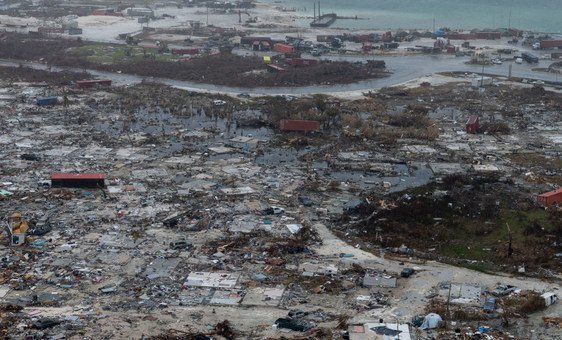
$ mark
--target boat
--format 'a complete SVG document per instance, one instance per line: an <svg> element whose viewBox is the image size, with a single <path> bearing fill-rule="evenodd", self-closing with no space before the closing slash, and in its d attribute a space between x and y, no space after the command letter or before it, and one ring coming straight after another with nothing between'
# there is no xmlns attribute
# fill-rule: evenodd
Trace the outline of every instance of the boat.
<svg viewBox="0 0 562 340"><path fill-rule="evenodd" d="M337 18L337 14L333 13L327 13L329 14L324 14L320 16L309 24L312 27L328 27L333 24L336 20Z"/></svg>

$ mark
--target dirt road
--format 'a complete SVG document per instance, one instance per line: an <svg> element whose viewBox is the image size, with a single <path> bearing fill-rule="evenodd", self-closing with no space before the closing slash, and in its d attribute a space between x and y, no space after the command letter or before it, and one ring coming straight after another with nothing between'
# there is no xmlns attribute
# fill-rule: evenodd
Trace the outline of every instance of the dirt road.
<svg viewBox="0 0 562 340"><path fill-rule="evenodd" d="M380 317L397 317L404 321L409 321L412 316L422 312L428 300L426 296L441 282L450 282L468 284L472 284L491 289L499 283L512 285L525 290L533 290L541 292L552 291L558 291L559 284L546 282L534 278L516 277L498 274L492 275L433 261L429 261L422 265L405 262L405 265L400 265L398 261L389 260L360 249L348 244L337 237L323 224L313 225L323 241L322 245L314 249L318 255L331 256L347 253L355 255L351 258L345 258L341 261L356 263L364 267L381 270L385 270L390 273L398 273L405 267L412 267L416 269L416 273L411 278L398 280L398 289L392 290L397 300L392 302L392 308L381 310ZM560 304L551 308L550 313L560 313L561 307Z"/></svg>

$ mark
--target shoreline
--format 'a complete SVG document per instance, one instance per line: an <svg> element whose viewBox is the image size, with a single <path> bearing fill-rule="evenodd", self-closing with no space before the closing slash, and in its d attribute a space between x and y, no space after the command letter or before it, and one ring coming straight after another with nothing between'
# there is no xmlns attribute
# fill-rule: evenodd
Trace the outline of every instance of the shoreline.
<svg viewBox="0 0 562 340"><path fill-rule="evenodd" d="M558 36L562 37L562 31L558 32L551 32L529 29L523 29L515 27L503 27L499 26L495 27L486 27L485 25L481 27L474 26L470 28L460 26L458 27L454 27L449 25L452 32L462 32L481 31L485 28L489 28L491 30L500 30L517 29L521 31L536 34L544 34ZM431 28L416 28L400 27L401 25L390 27L372 27L368 28L358 27L354 28L348 27L337 27L337 21L331 26L324 29L352 31L402 31L427 31L431 32ZM312 20L313 18L308 12L302 11L298 15L299 11L283 11L279 9L281 4L277 4L265 2L262 0L258 0L254 2L257 8L261 6L277 13L277 14L286 13L288 17L296 18L298 20ZM373 20L373 18L363 16L356 19L354 16L345 15L341 15L335 11L332 11L337 14L339 20L355 20L360 21ZM308 29L316 29L307 25L299 25L295 26L290 26L291 28ZM444 25L442 26L434 26L437 28L447 27Z"/></svg>

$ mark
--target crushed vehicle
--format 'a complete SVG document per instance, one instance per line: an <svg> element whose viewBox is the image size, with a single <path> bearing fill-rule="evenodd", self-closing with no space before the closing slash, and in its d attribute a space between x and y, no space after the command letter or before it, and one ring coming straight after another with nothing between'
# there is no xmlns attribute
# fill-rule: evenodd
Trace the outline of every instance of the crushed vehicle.
<svg viewBox="0 0 562 340"><path fill-rule="evenodd" d="M415 272L413 268L405 268L401 271L400 275L401 277L406 278L410 277Z"/></svg>
<svg viewBox="0 0 562 340"><path fill-rule="evenodd" d="M494 312L496 303L496 298L492 297L488 297L490 298L487 298L484 304L483 309L485 312L490 313Z"/></svg>
<svg viewBox="0 0 562 340"><path fill-rule="evenodd" d="M264 215L276 215L284 213L285 210L283 208L275 206L272 206L268 208L263 210L262 213Z"/></svg>
<svg viewBox="0 0 562 340"><path fill-rule="evenodd" d="M503 296L508 295L513 292L517 290L517 287L509 285L498 285L495 289L491 291L491 294L495 296Z"/></svg>

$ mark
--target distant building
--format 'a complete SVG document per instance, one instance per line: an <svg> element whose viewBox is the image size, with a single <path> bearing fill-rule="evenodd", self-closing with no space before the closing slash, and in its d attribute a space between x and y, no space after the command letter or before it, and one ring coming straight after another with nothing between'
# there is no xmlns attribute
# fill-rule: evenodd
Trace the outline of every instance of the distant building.
<svg viewBox="0 0 562 340"><path fill-rule="evenodd" d="M478 130L479 126L479 117L475 115L471 115L468 119L466 123L466 131L467 133L476 134Z"/></svg>

